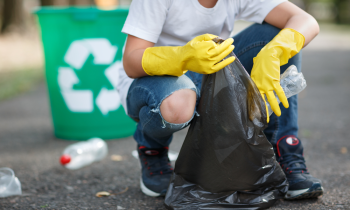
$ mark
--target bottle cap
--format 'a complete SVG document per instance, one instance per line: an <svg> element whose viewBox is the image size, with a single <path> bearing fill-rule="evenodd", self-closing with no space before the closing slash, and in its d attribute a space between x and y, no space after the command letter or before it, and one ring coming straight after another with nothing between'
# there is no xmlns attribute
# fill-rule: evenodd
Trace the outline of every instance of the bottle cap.
<svg viewBox="0 0 350 210"><path fill-rule="evenodd" d="M60 159L60 163L63 165L64 165L68 164L71 160L71 159L70 155L64 154L63 154Z"/></svg>

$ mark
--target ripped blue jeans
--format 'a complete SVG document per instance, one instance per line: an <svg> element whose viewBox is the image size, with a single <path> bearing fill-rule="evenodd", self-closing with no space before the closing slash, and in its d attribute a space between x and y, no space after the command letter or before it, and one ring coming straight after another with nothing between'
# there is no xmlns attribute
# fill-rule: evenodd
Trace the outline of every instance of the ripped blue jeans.
<svg viewBox="0 0 350 210"><path fill-rule="evenodd" d="M160 106L163 100L169 96L175 91L183 89L190 89L196 92L197 96L197 103L199 99L202 75L200 74L188 71L186 74L179 77L165 76L142 77L142 78L135 79L131 86L130 86L127 98L128 114L133 119L138 122L137 128L134 134L134 137L138 144L150 148L160 148L169 145L172 139L172 135L173 133L182 129L189 125L196 112L194 112L192 118L187 122L183 124L175 124L165 121L160 111Z"/></svg>
<svg viewBox="0 0 350 210"><path fill-rule="evenodd" d="M137 128L134 134L134 137L138 144L150 148L159 148L170 145L173 133L187 127L196 113L195 109L191 120L183 124L173 124L165 121L161 115L160 108L162 101L174 92L183 89L190 89L195 91L197 95L197 105L199 100L202 78L203 75L189 71L184 75L179 77L163 76L144 77L135 79L129 89L127 100L128 115L138 122ZM250 75L253 64L253 59L266 44L274 38L280 30L277 28L266 23L261 24L254 24L233 37L235 41L234 43L235 47L234 52ZM281 105L281 117L277 117L274 113L270 117L270 122L267 129L263 132L274 147L278 139L286 135L293 135L297 136L298 130L297 95L288 99L290 108L286 109ZM281 74L292 64L296 65L300 72L301 66L301 53L299 53L289 60L288 64L281 67Z"/></svg>

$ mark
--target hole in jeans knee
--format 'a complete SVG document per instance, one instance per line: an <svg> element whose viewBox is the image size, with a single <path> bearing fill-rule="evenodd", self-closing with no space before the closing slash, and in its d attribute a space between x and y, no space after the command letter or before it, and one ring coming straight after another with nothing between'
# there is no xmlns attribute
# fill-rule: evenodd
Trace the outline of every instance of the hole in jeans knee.
<svg viewBox="0 0 350 210"><path fill-rule="evenodd" d="M194 90L188 89L182 89L177 91L176 91L163 100L160 106L160 111L162 116L165 121L171 123L176 124L180 124L188 122L192 117L195 109L196 99L196 93Z"/></svg>

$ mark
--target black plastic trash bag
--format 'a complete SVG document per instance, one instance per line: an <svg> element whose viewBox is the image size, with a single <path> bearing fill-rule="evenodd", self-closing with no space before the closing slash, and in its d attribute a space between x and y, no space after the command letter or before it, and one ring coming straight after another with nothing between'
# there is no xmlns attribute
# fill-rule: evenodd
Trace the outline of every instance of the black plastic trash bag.
<svg viewBox="0 0 350 210"><path fill-rule="evenodd" d="M284 173L275 159L273 148L264 135L263 130L267 127L265 104L256 86L237 58L234 62L215 74L204 75L201 90L201 97L198 107L199 116L194 117L175 165L175 170L165 198L165 205L168 209L183 210L236 209L260 209L269 207L278 199L283 197L288 189L288 185Z"/></svg>

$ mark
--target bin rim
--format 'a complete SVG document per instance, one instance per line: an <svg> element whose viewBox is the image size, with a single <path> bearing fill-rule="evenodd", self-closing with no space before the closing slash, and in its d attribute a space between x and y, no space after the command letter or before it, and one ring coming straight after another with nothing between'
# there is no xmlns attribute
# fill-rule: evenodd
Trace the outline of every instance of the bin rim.
<svg viewBox="0 0 350 210"><path fill-rule="evenodd" d="M81 7L71 6L67 7L47 6L41 6L43 7L38 7L34 9L32 13L37 14L67 14L86 13L93 13L91 12L102 14L121 13L127 13L129 10L129 6L120 6L116 8L111 10L107 10L99 9L98 7L94 6L87 6Z"/></svg>

